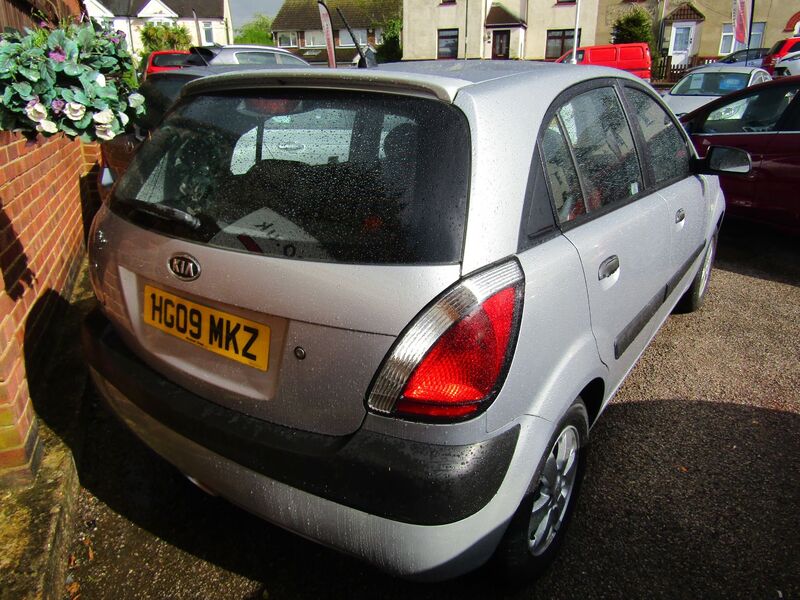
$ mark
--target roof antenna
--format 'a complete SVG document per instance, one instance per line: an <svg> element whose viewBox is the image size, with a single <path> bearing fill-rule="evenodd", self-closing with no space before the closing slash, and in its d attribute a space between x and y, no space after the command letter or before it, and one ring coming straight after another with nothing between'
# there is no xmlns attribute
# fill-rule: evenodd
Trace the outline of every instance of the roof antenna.
<svg viewBox="0 0 800 600"><path fill-rule="evenodd" d="M377 64L375 60L374 53L368 49L366 53L361 47L346 19L340 8L338 6L336 10L355 45L360 57L358 64L358 68L368 68L373 67Z"/></svg>

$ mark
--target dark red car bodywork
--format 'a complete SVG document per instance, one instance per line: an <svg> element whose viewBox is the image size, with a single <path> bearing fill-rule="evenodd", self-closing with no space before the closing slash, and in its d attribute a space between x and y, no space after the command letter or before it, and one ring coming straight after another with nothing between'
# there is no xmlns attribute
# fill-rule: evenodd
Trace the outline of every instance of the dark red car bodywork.
<svg viewBox="0 0 800 600"><path fill-rule="evenodd" d="M689 132L698 154L702 159L710 146L729 146L746 150L752 156L752 172L747 176L730 175L720 176L721 185L726 199L728 215L759 222L800 233L800 91L800 76L783 78L748 88L721 98L681 117L681 121ZM714 111L763 91L785 89L788 94L795 93L794 98L783 109L777 121L767 129L759 131L757 126L745 126L746 131L728 132L714 132L704 131L704 123Z"/></svg>

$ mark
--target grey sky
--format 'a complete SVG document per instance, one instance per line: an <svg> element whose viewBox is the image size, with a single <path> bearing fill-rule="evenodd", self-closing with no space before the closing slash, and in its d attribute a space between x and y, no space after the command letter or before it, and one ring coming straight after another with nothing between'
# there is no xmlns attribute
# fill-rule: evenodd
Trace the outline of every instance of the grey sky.
<svg viewBox="0 0 800 600"><path fill-rule="evenodd" d="M260 13L272 17L276 15L283 3L283 0L229 0L231 9L233 25L234 29L238 28L252 19L255 14Z"/></svg>

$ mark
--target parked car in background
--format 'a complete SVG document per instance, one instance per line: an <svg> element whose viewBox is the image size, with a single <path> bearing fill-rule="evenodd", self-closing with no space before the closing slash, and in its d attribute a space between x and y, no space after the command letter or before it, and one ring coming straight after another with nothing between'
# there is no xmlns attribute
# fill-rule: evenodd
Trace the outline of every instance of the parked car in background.
<svg viewBox="0 0 800 600"><path fill-rule="evenodd" d="M692 111L720 97L753 85L768 81L772 78L765 70L758 67L746 67L722 65L709 65L694 70L686 75L663 96L665 102L673 111L678 116Z"/></svg>
<svg viewBox="0 0 800 600"><path fill-rule="evenodd" d="M786 55L777 62L775 66L775 76L778 77L793 76L800 75L800 50Z"/></svg>
<svg viewBox="0 0 800 600"><path fill-rule="evenodd" d="M234 71L264 69L258 65L216 65L201 67L190 66L179 69L156 73L147 78L142 84L139 91L145 98L146 113L135 120L133 130L101 144L101 153L99 179L99 187L101 199L106 199L114 182L125 172L136 150L149 133L161 120L166 112L178 97L183 86L190 81L201 77ZM273 64L272 69L288 69L294 65L288 64L280 66Z"/></svg>
<svg viewBox="0 0 800 600"><path fill-rule="evenodd" d="M765 56L769 49L767 48L750 48L736 51L721 58L715 61L693 67L687 70L686 73L692 72L707 66L716 65L741 66L750 66L761 67L763 56Z"/></svg>
<svg viewBox="0 0 800 600"><path fill-rule="evenodd" d="M782 58L788 54L800 51L800 37L793 37L784 39L777 42L772 46L767 54L763 58L761 66L772 75L774 71L776 63Z"/></svg>
<svg viewBox="0 0 800 600"><path fill-rule="evenodd" d="M648 43L628 43L626 44L616 44L579 47L576 51L576 64L580 64L618 68L624 70L644 79L650 82L652 62ZM563 63L570 63L572 59L572 50L559 58L556 62Z"/></svg>
<svg viewBox="0 0 800 600"><path fill-rule="evenodd" d="M304 67L309 66L308 62L296 56L287 50L281 48L268 46L239 44L222 46L218 45L192 47L189 51L191 55L188 59L188 64L196 66L223 65L255 65L263 67L282 66Z"/></svg>
<svg viewBox="0 0 800 600"><path fill-rule="evenodd" d="M725 203L713 169L747 174L750 159L739 149L714 149L699 161L684 130L648 84L620 70L523 62L460 62L400 62L376 69L256 71L230 73L191 81L142 147L94 221L90 235L90 278L102 308L87 319L82 335L93 378L111 407L137 435L200 485L293 532L368 561L391 573L428 580L449 578L480 566L493 555L506 575L534 577L554 558L576 500L590 428L672 309L696 310L705 297ZM269 150L329 136L325 149L291 157Z"/></svg>
<svg viewBox="0 0 800 600"><path fill-rule="evenodd" d="M147 57L146 61L146 65L142 73L144 79L155 73L180 69L186 65L186 60L189 55L189 51L183 50L164 50L151 52Z"/></svg>
<svg viewBox="0 0 800 600"><path fill-rule="evenodd" d="M800 77L784 77L721 98L681 118L700 156L705 155L708 148L718 145L740 148L749 152L752 158L752 174L747 178L722 175L720 179L727 203L729 216L744 218L800 232L800 94Z"/></svg>

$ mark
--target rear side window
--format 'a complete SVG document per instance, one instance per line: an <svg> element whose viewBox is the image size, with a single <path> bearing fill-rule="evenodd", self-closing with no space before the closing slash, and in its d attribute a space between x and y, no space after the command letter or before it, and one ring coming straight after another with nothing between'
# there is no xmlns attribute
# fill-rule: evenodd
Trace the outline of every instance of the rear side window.
<svg viewBox="0 0 800 600"><path fill-rule="evenodd" d="M633 109L634 114L644 138L645 144L644 151L653 170L654 178L656 184L689 176L689 154L685 139L669 115L658 103L645 93L639 90L625 87L625 94Z"/></svg>
<svg viewBox="0 0 800 600"><path fill-rule="evenodd" d="M642 176L631 132L619 100L613 87L602 87L580 94L569 101L558 110L558 116L568 140L573 149L582 181L587 213L624 200L639 193L642 188Z"/></svg>
<svg viewBox="0 0 800 600"><path fill-rule="evenodd" d="M267 52L239 52L235 54L238 64L249 65L275 65L277 62L275 53Z"/></svg>
<svg viewBox="0 0 800 600"><path fill-rule="evenodd" d="M542 135L541 147L544 158L545 167L550 185L551 194L558 218L561 224L572 220L586 212L578 177L566 140L557 117L553 117Z"/></svg>
<svg viewBox="0 0 800 600"><path fill-rule="evenodd" d="M161 67L174 66L183 66L186 64L186 60L189 55L183 54L162 54L160 55L154 55L151 62L153 66Z"/></svg>
<svg viewBox="0 0 800 600"><path fill-rule="evenodd" d="M137 153L128 171L115 188L111 210L139 225L191 241L244 252L299 259L355 263L451 263L460 261L466 214L470 149L469 127L462 112L439 101L393 95L302 90L196 96L181 100Z"/></svg>
<svg viewBox="0 0 800 600"><path fill-rule="evenodd" d="M800 41L798 41L793 43L791 47L787 50L786 54L798 51L800 51Z"/></svg>

